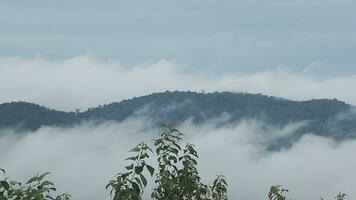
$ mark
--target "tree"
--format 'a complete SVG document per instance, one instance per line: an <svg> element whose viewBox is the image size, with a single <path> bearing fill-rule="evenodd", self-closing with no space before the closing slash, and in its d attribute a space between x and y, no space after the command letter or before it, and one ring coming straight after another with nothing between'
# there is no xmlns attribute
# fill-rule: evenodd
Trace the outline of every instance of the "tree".
<svg viewBox="0 0 356 200"><path fill-rule="evenodd" d="M8 181L7 179L5 170L1 169L0 170L6 178L0 180L0 200L69 200L71 196L65 193L57 196L52 196L52 192L56 191L55 185L49 181L44 179L50 172L43 173L45 174L35 176L28 180L25 184L15 181Z"/></svg>
<svg viewBox="0 0 356 200"><path fill-rule="evenodd" d="M335 199L338 200L342 200L346 199L346 198L348 195L344 193L342 193L340 192L336 197L335 195Z"/></svg>
<svg viewBox="0 0 356 200"><path fill-rule="evenodd" d="M143 174L145 168L153 177L154 168L146 163L145 159L149 158L149 152L153 152L145 143L141 142L134 148L129 151L134 153L134 155L126 159L132 163L125 167L126 171L118 174L115 179L112 180L107 184L106 189L111 188L110 195L113 195L114 200L142 200L143 189L147 186L147 180Z"/></svg>
<svg viewBox="0 0 356 200"><path fill-rule="evenodd" d="M269 200L286 200L286 196L284 196L285 191L286 192L288 192L290 191L281 187L283 186L279 185L273 185L270 190L268 194L268 196Z"/></svg>
<svg viewBox="0 0 356 200"><path fill-rule="evenodd" d="M154 153L157 158L158 169L156 170L150 165L146 164L146 160L153 152L146 143L141 143L130 151L136 154L126 159L132 163L125 167L126 171L118 174L114 179L110 181L106 188L111 188L111 193L113 200L138 200L142 199L143 191L147 184L147 180L143 173L144 169L155 178L155 186L151 195L152 199L159 200L227 200L227 185L224 176L218 176L213 182L211 186L202 183L198 170L197 165L198 154L193 144L186 144L182 149L181 144L183 134L170 125L163 125L163 131L153 142L155 149Z"/></svg>

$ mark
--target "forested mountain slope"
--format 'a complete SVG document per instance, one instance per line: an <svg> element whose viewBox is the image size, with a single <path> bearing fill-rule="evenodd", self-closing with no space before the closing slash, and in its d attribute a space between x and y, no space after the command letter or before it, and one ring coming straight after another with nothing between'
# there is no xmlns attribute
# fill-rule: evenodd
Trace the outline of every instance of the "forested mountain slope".
<svg viewBox="0 0 356 200"><path fill-rule="evenodd" d="M171 122L178 124L186 120L190 119L195 123L201 123L207 120L219 118L223 115L229 116L221 123L237 123L242 120L247 119L255 119L260 120L275 126L282 127L293 122L308 121L308 125L300 129L295 135L299 136L305 133L313 133L325 136L330 136L336 139L341 139L354 138L356 135L356 116L353 111L354 107L350 105L335 99L331 100L324 99L304 101L294 101L258 94L223 92L207 93L185 92L168 92L157 93L96 107L83 112L63 112L50 109L34 104L23 102L19 102L5 103L0 105L0 128L15 128L18 130L35 130L43 126L53 126L68 127L88 120L100 123L110 121L121 121L129 117L140 116L147 117L155 124L166 122Z"/></svg>

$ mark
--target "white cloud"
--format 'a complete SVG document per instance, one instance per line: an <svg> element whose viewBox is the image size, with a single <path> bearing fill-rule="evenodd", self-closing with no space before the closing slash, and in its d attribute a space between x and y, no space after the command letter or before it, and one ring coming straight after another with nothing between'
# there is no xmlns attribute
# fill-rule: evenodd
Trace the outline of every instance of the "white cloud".
<svg viewBox="0 0 356 200"><path fill-rule="evenodd" d="M11 57L0 57L0 102L17 101L28 101L59 109L70 110L77 108L85 109L89 107L121 100L155 92L170 90L215 91L245 91L255 93L261 93L299 100L315 98L337 98L352 104L356 104L356 95L348 89L356 84L356 76L323 77L285 70L263 71L247 74L234 73L217 75L206 73L188 73L186 68L173 62L165 60L148 63L143 63L130 67L122 66L117 60L102 60L87 56L82 56L61 60L50 60L38 56L33 58Z"/></svg>
<svg viewBox="0 0 356 200"><path fill-rule="evenodd" d="M281 184L290 190L289 196L293 199L317 199L321 197L332 199L337 192L346 192L352 197L356 195L353 189L356 183L352 175L356 162L352 159L352 153L356 145L356 141L351 141L341 144L336 144L334 141L312 135L306 135L290 149L284 150L280 152L270 153L263 151L254 144L254 138L268 133L256 131L257 124L250 124L247 126L242 124L233 128L223 128L219 129L200 127L186 128L190 131L195 134L192 140L199 148L201 156L200 168L203 172L206 178L208 174L217 173L226 174L230 185L230 193L231 199L266 199L266 193L272 184ZM281 130L273 130L278 134Z"/></svg>
<svg viewBox="0 0 356 200"><path fill-rule="evenodd" d="M199 153L199 166L205 183L211 181L218 174L225 174L229 183L229 191L230 199L265 199L270 186L274 184L282 184L291 190L290 195L291 199L317 199L321 196L332 199L335 194L340 191L348 193L352 199L356 194L355 188L356 182L353 175L356 164L355 159L351 159L356 149L356 141L349 141L337 144L331 140L311 135L304 137L290 149L277 152L266 152L254 141L258 139L269 138L271 134L279 136L284 135L298 127L298 124L292 124L282 129L271 127L266 130L261 128L261 122L247 121L237 125L216 128L213 121L199 126L193 125L188 122L179 127L182 132L186 134L188 142L195 144ZM0 136L1 167L7 169L9 177L22 181L39 172L51 171L49 178L55 182L60 192L67 192L72 194L74 199L104 199L110 193L104 189L106 182L124 167L124 159L128 154L128 149L140 141L150 142L152 138L156 136L158 130L147 129L146 119L130 119L118 124L112 123L96 126L88 124L68 129L62 129L45 127L35 132L20 136L10 134ZM147 189L146 194L150 193L150 189Z"/></svg>
<svg viewBox="0 0 356 200"><path fill-rule="evenodd" d="M54 180L59 191L73 194L73 199L102 199L109 193L105 191L105 187L109 180L124 166L122 161L127 157L129 149L145 138L150 138L150 133L142 132L144 125L143 121L137 120L129 120L120 124L108 124L97 126L88 124L78 127L70 129L61 129L45 127L33 133L29 133L22 135L0 133L1 168L6 168L9 176L16 180L26 181L33 175L49 171L51 172L49 179Z"/></svg>

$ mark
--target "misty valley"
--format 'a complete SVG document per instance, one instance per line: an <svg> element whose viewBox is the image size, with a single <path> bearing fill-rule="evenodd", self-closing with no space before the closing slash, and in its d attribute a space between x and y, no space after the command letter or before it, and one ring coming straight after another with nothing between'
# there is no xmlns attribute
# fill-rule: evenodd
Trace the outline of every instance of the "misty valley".
<svg viewBox="0 0 356 200"><path fill-rule="evenodd" d="M288 198L288 186L301 189L309 195L316 197L334 197L341 200L348 197L342 191L349 193L353 190L344 184L323 194L325 174L329 174L331 169L335 169L335 179L347 183L356 163L352 160L346 160L340 156L354 148L356 132L356 114L353 106L337 100L321 99L297 101L259 94L224 92L194 92L166 91L87 109L70 112L54 110L37 104L25 102L14 102L0 104L0 150L2 154L2 166L3 177L17 178L25 182L9 182L8 178L1 180L0 191L8 199L76 199L76 195L83 199L99 199L104 197L118 199L227 199L228 197L254 199L267 197L271 200L281 200ZM310 191L304 188L303 181L311 181L320 186ZM41 172L52 171L50 175L40 173L26 181L22 177L28 177L34 168ZM329 159L341 160L328 167L328 170L322 170ZM258 193L250 194L247 184L255 184ZM350 164L345 171L338 172L338 165ZM310 173L319 178L308 180ZM55 180L56 185L47 180L49 176ZM55 190L69 192L61 194ZM85 193L87 187L93 188ZM121 172L112 179L117 171ZM105 194L104 185L108 186Z"/></svg>
<svg viewBox="0 0 356 200"><path fill-rule="evenodd" d="M181 92L177 91L171 92L167 91L162 93L157 93L100 106L94 107L82 112L79 109L74 112L67 112L59 111L44 107L36 104L24 102L13 102L0 104L0 129L9 129L19 133L38 130L42 127L56 127L67 128L87 123L100 124L110 122L121 122L130 118L146 118L152 125L152 127L165 123L172 123L178 126L185 122L189 121L197 125L215 121L217 126L224 126L235 125L243 121L254 120L265 124L265 134L272 134L268 127L282 128L288 125L300 123L300 126L286 137L282 136L264 145L271 149L278 149L290 146L297 141L305 134L313 134L324 137L329 137L339 141L356 138L356 116L355 107L335 99L331 100L327 99L303 101L295 101L269 96L258 94L223 92L206 93L188 92Z"/></svg>

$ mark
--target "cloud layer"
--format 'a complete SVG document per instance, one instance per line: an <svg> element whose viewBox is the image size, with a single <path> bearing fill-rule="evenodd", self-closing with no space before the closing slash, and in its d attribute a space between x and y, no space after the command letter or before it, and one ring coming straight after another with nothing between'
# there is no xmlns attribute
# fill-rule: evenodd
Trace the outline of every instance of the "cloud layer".
<svg viewBox="0 0 356 200"><path fill-rule="evenodd" d="M215 74L208 70L197 73L187 73L187 68L172 61L160 60L156 62L142 63L132 66L123 66L118 60L103 60L88 56L80 56L69 59L53 60L37 56L32 58L14 57L0 57L0 102L17 101L30 101L54 108L66 110L83 109L100 104L104 104L146 94L168 90L215 91L228 91L261 93L298 100L302 100L314 98L337 98L352 104L356 105L356 95L348 89L356 83L356 75L327 77L295 72L289 68L283 67L270 70L246 74L237 73L221 74Z"/></svg>
<svg viewBox="0 0 356 200"><path fill-rule="evenodd" d="M321 73L330 75L356 73L355 65L356 29L353 25L355 20L354 9L356 2L352 0L271 0L267 1L259 0L225 0L223 4L218 0L172 1L156 0L154 4L150 2L108 0L103 3L96 0L78 0L74 2L69 0L56 1L36 0L29 0L25 2L7 1L0 1L0 26L2 30L0 34L0 55L7 55L32 56L38 54L53 58L67 58L87 53L104 58L120 58L125 63L131 65L138 61L147 60L172 59L190 66L192 70L206 70L206 67L219 67L220 71L227 72L236 71L253 72L265 69L272 69L276 66L283 65L293 66L299 70L314 63L322 63L321 67L309 70L315 73Z"/></svg>
<svg viewBox="0 0 356 200"><path fill-rule="evenodd" d="M200 156L199 167L205 182L210 182L218 174L226 175L230 187L229 194L231 199L265 199L271 184L282 184L291 190L290 195L291 199L317 199L322 196L331 199L340 191L348 193L352 197L356 196L354 188L356 182L353 175L356 164L353 154L356 150L356 141L350 141L337 144L331 140L309 135L304 137L291 148L277 152L266 152L255 142L267 139L274 135L286 135L298 125L292 124L282 129L271 127L272 132L266 133L259 121L246 121L234 126L216 128L213 121L199 126L186 122L179 129L185 133L187 141L196 145ZM54 181L58 187L59 191L72 193L74 199L82 200L87 199L103 199L108 197L108 191L105 191L104 186L118 171L122 170L125 163L124 158L128 155L127 150L140 141L150 142L160 130L147 129L146 120L135 118L118 124L112 123L96 126L88 124L69 129L43 128L35 132L20 136L4 132L0 137L0 149L1 155L0 166L7 169L11 177L20 180L24 180L39 172L51 171L50 179Z"/></svg>

